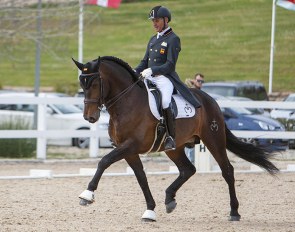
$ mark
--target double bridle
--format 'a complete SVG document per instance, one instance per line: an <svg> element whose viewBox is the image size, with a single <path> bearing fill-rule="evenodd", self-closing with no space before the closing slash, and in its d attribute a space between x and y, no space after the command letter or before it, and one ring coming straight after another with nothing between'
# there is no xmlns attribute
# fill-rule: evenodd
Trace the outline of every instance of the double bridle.
<svg viewBox="0 0 295 232"><path fill-rule="evenodd" d="M118 101L134 87L137 83L143 79L141 77L135 82L131 85L112 98L110 99L106 102L104 98L104 89L103 80L98 71L93 73L85 74L81 74L79 77L80 82L85 88L86 89L90 88L91 84L92 83L94 79L98 78L100 86L100 97L97 98L99 99L88 99L85 95L84 104L90 103L94 103L98 104L98 109L101 110L102 110L103 106L106 106L107 109L111 108L114 104Z"/></svg>

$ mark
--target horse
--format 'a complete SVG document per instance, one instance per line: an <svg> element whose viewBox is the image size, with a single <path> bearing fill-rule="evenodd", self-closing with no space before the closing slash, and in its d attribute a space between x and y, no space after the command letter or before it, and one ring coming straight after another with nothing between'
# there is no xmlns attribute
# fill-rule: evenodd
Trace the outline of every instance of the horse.
<svg viewBox="0 0 295 232"><path fill-rule="evenodd" d="M103 173L110 165L124 158L133 170L145 198L146 209L141 219L145 221L156 221L155 204L139 154L149 153L155 138L155 131L158 121L152 114L149 106L147 90L141 77L135 74L134 70L124 61L118 58L110 56L103 56L83 64L78 62L72 58L76 66L82 71L79 77L80 85L85 93L83 118L93 124L99 120L101 108L105 106L110 115L109 128L109 135L116 147L98 162L97 169L86 190L80 194L80 206L94 203L94 194ZM193 145L199 138L209 150L219 165L223 177L228 185L230 198L230 221L239 221L241 217L238 211L239 203L236 195L234 173L234 169L228 158L226 148L239 157L264 169L274 177L280 170L269 160L272 155L269 151L255 145L241 141L227 128L221 111L216 101L202 90L190 89L203 106L196 109L196 114L189 118L180 118L175 120L176 140L176 150L165 151L166 155L174 162L179 171L179 175L165 191L165 198L166 212L171 213L176 207L176 193L187 180L196 173L196 168L187 157L183 148L188 145ZM164 147L161 145L159 151L163 151Z"/></svg>

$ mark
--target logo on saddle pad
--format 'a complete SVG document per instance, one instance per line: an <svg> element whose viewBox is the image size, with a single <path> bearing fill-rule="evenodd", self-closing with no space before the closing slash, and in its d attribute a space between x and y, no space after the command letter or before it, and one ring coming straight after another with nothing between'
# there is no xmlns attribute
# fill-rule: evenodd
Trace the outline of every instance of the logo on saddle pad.
<svg viewBox="0 0 295 232"><path fill-rule="evenodd" d="M188 102L179 94L174 94L172 97L172 103L174 100L177 110L174 110L174 112L177 112L175 116L176 119L181 118L189 118L194 116L196 112L196 110L194 106ZM148 92L149 103L150 109L155 118L157 118L159 121L161 118L157 105L154 95L151 93L156 90L154 88L150 89L147 83L147 80L144 81L146 88Z"/></svg>

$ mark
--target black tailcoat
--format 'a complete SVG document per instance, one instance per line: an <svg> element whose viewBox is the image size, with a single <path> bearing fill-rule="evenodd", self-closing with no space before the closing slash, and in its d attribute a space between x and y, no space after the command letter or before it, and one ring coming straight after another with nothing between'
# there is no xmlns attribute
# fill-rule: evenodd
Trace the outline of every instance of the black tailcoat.
<svg viewBox="0 0 295 232"><path fill-rule="evenodd" d="M154 76L159 75L163 75L167 77L172 83L182 96L195 107L200 107L200 103L198 101L192 94L184 83L180 79L178 75L175 70L176 64L178 57L179 53L181 50L181 45L179 37L170 29L164 33L164 35L157 39L157 35L152 36L148 44L144 57L139 64L135 69L138 74L147 68L151 68Z"/></svg>

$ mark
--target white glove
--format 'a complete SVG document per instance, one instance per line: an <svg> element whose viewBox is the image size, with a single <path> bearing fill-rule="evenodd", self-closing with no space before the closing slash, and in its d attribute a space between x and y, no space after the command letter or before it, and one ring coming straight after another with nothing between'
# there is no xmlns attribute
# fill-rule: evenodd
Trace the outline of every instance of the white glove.
<svg viewBox="0 0 295 232"><path fill-rule="evenodd" d="M151 68L148 68L144 70L141 72L141 75L145 78L147 78L151 76L152 75L152 71Z"/></svg>

